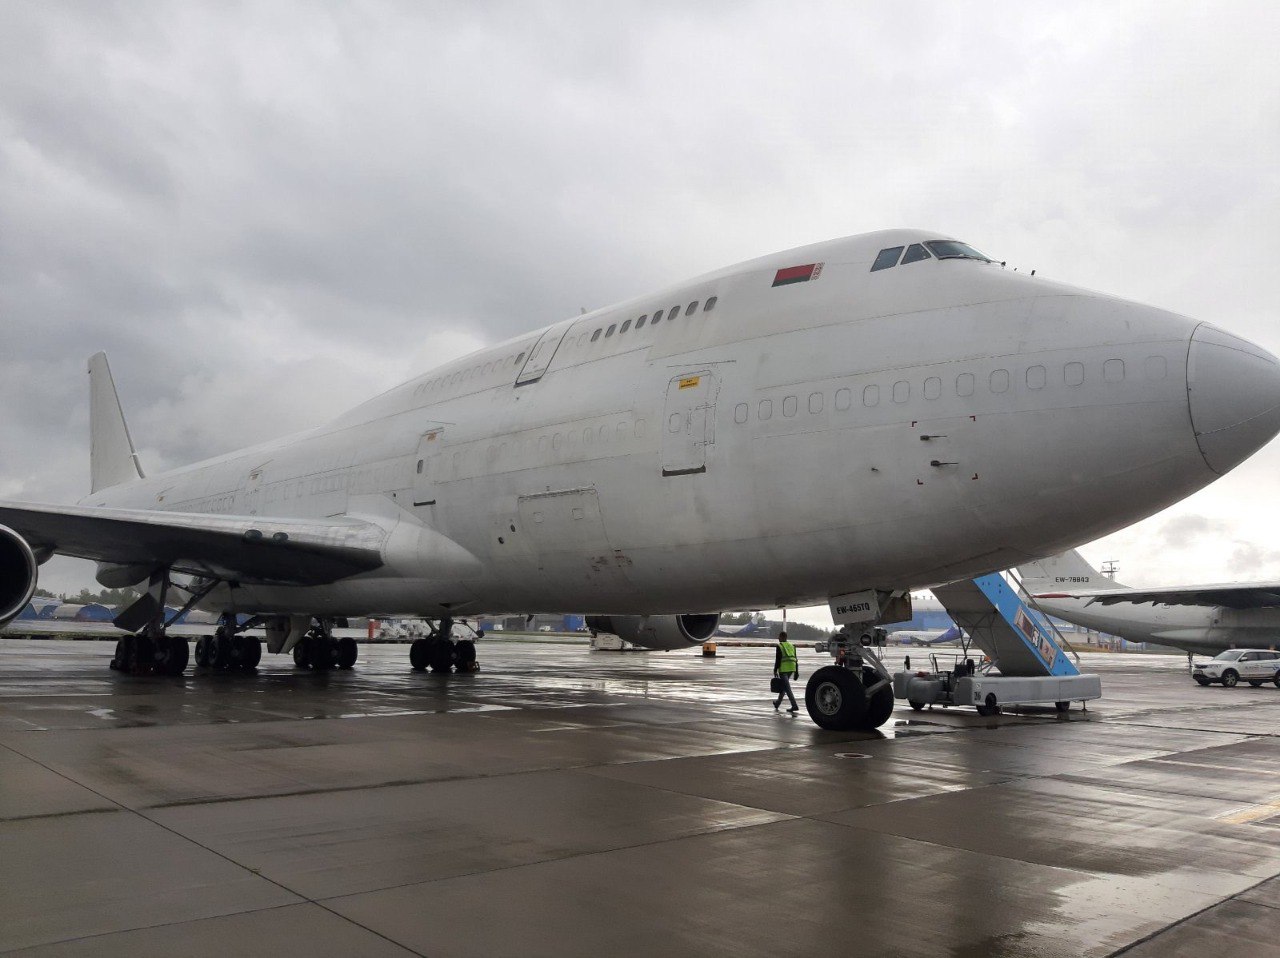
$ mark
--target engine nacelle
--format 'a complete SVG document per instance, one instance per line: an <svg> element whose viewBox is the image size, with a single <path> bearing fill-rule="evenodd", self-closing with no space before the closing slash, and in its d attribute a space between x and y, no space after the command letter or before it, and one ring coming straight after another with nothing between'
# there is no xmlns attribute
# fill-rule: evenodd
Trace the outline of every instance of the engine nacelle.
<svg viewBox="0 0 1280 958"><path fill-rule="evenodd" d="M681 615L647 616L588 616L586 620L587 627L593 632L603 632L613 634L634 645L651 650L673 650L701 644L713 636L719 624L720 614L685 614Z"/></svg>
<svg viewBox="0 0 1280 958"><path fill-rule="evenodd" d="M0 526L0 628L22 612L33 596L38 576L38 563L32 548L19 534L4 526Z"/></svg>

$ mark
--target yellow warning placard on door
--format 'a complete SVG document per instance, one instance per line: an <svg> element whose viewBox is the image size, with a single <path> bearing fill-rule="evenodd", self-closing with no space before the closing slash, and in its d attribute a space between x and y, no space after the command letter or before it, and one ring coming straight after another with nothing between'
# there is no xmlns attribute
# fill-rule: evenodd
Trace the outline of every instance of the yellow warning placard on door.
<svg viewBox="0 0 1280 958"><path fill-rule="evenodd" d="M682 378L679 381L678 388L682 390L684 389L693 388L699 385L701 379L701 375Z"/></svg>

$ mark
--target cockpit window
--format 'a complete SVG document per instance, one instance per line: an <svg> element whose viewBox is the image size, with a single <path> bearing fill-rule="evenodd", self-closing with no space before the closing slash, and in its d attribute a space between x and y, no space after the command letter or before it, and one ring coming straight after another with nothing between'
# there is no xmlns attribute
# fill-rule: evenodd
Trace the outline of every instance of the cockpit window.
<svg viewBox="0 0 1280 958"><path fill-rule="evenodd" d="M917 243L909 246L901 261L902 265L930 258L930 253L925 249L923 245Z"/></svg>
<svg viewBox="0 0 1280 958"><path fill-rule="evenodd" d="M993 262L989 258L966 244L951 240L934 240L925 244L934 255L939 259L967 258L985 262Z"/></svg>
<svg viewBox="0 0 1280 958"><path fill-rule="evenodd" d="M871 267L871 271L876 271L889 268L896 266L904 247L898 245L897 247L887 248L880 251Z"/></svg>

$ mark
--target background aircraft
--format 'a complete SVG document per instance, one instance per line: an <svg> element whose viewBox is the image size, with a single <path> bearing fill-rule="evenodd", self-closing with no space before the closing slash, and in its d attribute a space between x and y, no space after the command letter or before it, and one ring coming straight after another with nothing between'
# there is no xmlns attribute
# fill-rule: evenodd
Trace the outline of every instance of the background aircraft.
<svg viewBox="0 0 1280 958"><path fill-rule="evenodd" d="M103 355L90 360L92 493L78 505L0 504L0 623L23 609L37 581L37 563L57 552L96 560L103 586L147 585L144 596L115 620L137 636L122 641L113 664L131 671L182 672L189 656L186 642L165 632L164 606L172 590L223 616L217 636L195 648L198 665L252 668L262 651L236 613L266 627L268 648L317 669L353 665L356 645L331 636L335 616L412 615L440 620L439 634L410 646L411 665L443 671L474 663L475 644L451 637L453 618L513 607L528 612L594 611L593 626L649 648L677 648L711 636L721 610L806 605L865 588L899 591L981 574L1124 527L1208 484L1268 442L1280 427L1280 363L1263 349L1204 322L1011 271L957 240L918 230L887 230L765 256L514 338L423 374L308 432L145 478ZM831 726L883 723L893 708L884 687L870 704L846 688Z"/></svg>
<svg viewBox="0 0 1280 958"><path fill-rule="evenodd" d="M1016 568L1025 589L1046 613L1087 628L1139 642L1149 642L1194 652L1211 653L1237 647L1275 648L1280 641L1280 582L1234 583L1159 587L1150 589L1131 589L1092 568L1078 551L1073 550Z"/></svg>

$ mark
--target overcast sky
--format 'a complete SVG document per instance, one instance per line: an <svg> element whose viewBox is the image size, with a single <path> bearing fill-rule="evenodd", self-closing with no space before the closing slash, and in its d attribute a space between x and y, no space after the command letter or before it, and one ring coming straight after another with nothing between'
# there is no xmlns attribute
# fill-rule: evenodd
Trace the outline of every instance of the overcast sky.
<svg viewBox="0 0 1280 958"><path fill-rule="evenodd" d="M311 425L438 362L508 336L742 259L818 240L900 225L939 229L1027 270L1210 320L1280 353L1280 16L1274 3L860 3L341 3L72 3L0 1L0 498L71 502L88 493L86 357L106 348L145 467L154 472ZM1131 585L1280 576L1280 451L1275 444L1185 503L1082 550L1091 560L1115 559ZM58 591L90 583L87 566L54 560L41 583Z"/></svg>

